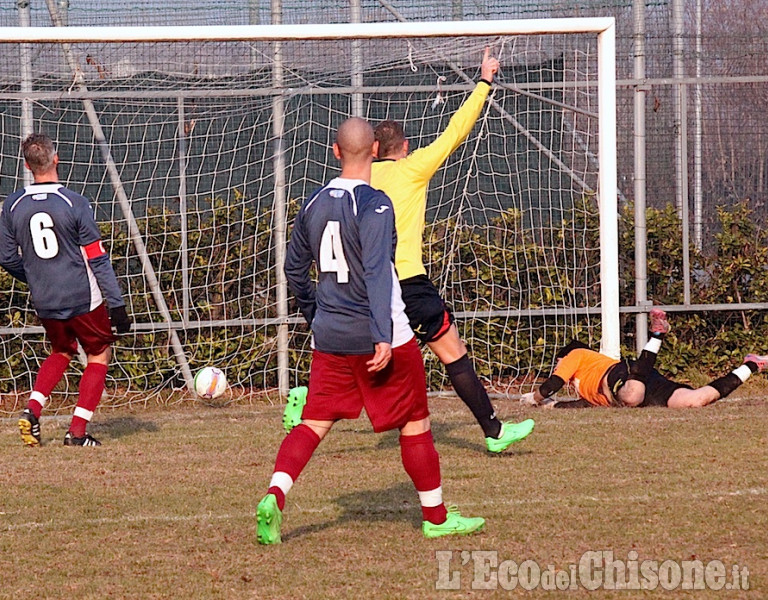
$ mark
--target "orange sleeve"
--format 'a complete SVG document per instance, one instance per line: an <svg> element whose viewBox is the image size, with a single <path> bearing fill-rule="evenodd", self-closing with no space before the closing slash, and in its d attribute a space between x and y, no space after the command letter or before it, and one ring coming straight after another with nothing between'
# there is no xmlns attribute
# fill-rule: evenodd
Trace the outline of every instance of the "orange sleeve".
<svg viewBox="0 0 768 600"><path fill-rule="evenodd" d="M553 374L558 376L566 382L570 382L574 377L578 371L581 362L576 352L571 352L562 359L560 361Z"/></svg>

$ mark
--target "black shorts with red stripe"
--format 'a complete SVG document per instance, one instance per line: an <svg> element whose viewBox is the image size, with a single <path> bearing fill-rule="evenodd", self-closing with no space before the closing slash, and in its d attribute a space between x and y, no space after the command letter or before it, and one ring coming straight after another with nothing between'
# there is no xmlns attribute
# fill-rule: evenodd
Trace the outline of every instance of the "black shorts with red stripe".
<svg viewBox="0 0 768 600"><path fill-rule="evenodd" d="M406 315L408 316L410 325L418 339L425 343L436 341L449 330L455 319L450 309L440 296L438 291L426 275L419 275L400 281Z"/></svg>

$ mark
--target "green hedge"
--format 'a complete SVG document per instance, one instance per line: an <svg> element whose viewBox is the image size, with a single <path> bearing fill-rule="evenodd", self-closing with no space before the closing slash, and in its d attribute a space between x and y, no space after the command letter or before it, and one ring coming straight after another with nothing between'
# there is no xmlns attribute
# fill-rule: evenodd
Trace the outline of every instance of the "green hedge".
<svg viewBox="0 0 768 600"><path fill-rule="evenodd" d="M532 229L520 211L509 210L484 225L457 225L455 221L438 222L429 228L426 251L435 270L441 269L448 257L455 271L447 296L455 311L560 305L585 306L597 299L599 277L598 220L590 199L586 199L558 221ZM197 266L191 280L192 318L201 321L231 317L260 318L275 317L271 211L256 213L235 193L230 200L213 199L197 209L189 230L190 263ZM746 200L729 209L718 209L718 231L703 253L691 247L691 301L697 305L768 301L768 232ZM749 351L768 352L768 311L708 311L671 314L673 329L658 360L660 368L673 375L684 373L693 365L702 373L715 374L730 368ZM550 364L556 348L573 336L588 342L599 339L599 320L560 320L495 318L458 324L465 339L479 341L473 352L481 375L489 379L514 379ZM233 329L231 335L222 335L221 329L201 328L179 334L190 355L192 370L209 363L226 363L231 381L258 389L277 385L275 367L264 362L274 344L274 331ZM683 260L681 224L673 207L647 210L649 295L655 305L683 304ZM179 381L180 376L164 333L137 335L131 348L117 347L116 357L121 373L114 376L131 382L131 387L151 389ZM157 208L138 220L173 318L179 318L180 255L181 237L165 231L179 216ZM160 321L126 231L104 229L104 234L137 321ZM41 347L39 336L3 336L0 366L0 393L32 384L20 372L35 369L35 357ZM0 315L5 325L36 324L25 287L17 285L4 271L0 273ZM634 235L632 206L625 206L620 216L621 305L634 305ZM299 379L308 370L309 358L307 332L301 326L291 333L291 366ZM622 316L624 351L631 356L634 350L634 315ZM428 359L431 388L445 385L444 370ZM511 344L509 337L519 326L526 331ZM299 204L292 201L288 215L294 215ZM474 286L459 286L461 281L476 281ZM581 262L577 270L561 266Z"/></svg>
<svg viewBox="0 0 768 600"><path fill-rule="evenodd" d="M768 301L768 232L764 218L746 200L727 208L717 208L717 234L705 242L704 252L690 245L691 290L691 304L721 304ZM672 313L670 317L673 328L665 343L666 350L659 355L660 368L673 375L686 372L693 366L699 371L712 375L722 373L742 360L745 354L752 351L763 354L768 352L768 312L760 310L744 311L717 311ZM683 252L681 223L673 206L663 210L649 209L647 213L648 227L648 296L656 304L664 305L683 304ZM622 272L630 275L622 284L622 304L634 304L634 231L632 227L632 207L628 206L622 213L621 242ZM624 319L625 341L633 348L633 318Z"/></svg>

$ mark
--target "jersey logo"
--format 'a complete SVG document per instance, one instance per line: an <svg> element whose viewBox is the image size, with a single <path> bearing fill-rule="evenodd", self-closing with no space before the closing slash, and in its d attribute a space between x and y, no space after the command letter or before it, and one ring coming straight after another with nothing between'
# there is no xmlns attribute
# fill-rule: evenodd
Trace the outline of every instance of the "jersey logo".
<svg viewBox="0 0 768 600"><path fill-rule="evenodd" d="M32 199L36 201L45 200L46 200L48 196L46 192L42 194L36 194L32 195Z"/></svg>
<svg viewBox="0 0 768 600"><path fill-rule="evenodd" d="M345 191L340 189L334 189L329 191L329 195L333 198L334 198L338 199L343 197L345 193Z"/></svg>
<svg viewBox="0 0 768 600"><path fill-rule="evenodd" d="M381 205L379 208L375 209L375 212L379 214L383 214L385 211L389 209L389 206L385 205Z"/></svg>

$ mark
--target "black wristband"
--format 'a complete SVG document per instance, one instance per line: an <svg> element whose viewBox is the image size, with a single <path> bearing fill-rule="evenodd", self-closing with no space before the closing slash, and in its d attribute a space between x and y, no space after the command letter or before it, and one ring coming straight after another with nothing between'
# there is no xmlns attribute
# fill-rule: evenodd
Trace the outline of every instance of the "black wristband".
<svg viewBox="0 0 768 600"><path fill-rule="evenodd" d="M553 375L543 383L539 388L539 392L544 398L548 398L558 391L564 386L565 382L562 378L557 375Z"/></svg>

